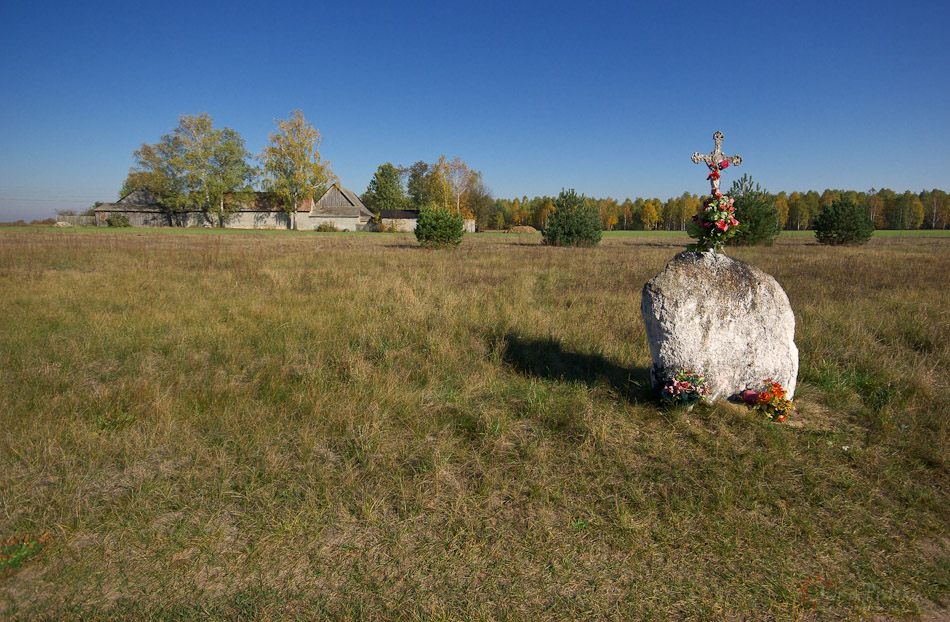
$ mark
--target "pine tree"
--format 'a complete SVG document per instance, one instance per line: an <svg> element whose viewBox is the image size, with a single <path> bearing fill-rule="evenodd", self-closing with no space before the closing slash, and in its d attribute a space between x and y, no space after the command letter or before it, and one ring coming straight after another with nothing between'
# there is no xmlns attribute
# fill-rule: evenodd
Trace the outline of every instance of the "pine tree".
<svg viewBox="0 0 950 622"><path fill-rule="evenodd" d="M867 210L849 198L835 200L820 212L814 222L815 235L819 243L830 245L857 245L866 243L873 236L874 228Z"/></svg>
<svg viewBox="0 0 950 622"><path fill-rule="evenodd" d="M775 204L774 197L764 190L745 173L741 178L735 181L729 193L735 200L734 206L736 210L735 217L739 222L741 227L737 234L728 243L732 245L757 245L772 246L780 231L780 213Z"/></svg>
<svg viewBox="0 0 950 622"><path fill-rule="evenodd" d="M392 163L388 162L379 166L361 199L367 207L377 215L383 210L392 210L405 209L407 202L404 189L400 177L400 172Z"/></svg>
<svg viewBox="0 0 950 622"><path fill-rule="evenodd" d="M429 206L420 211L414 232L421 246L432 248L441 248L458 246L464 234L464 220L462 216L454 213L451 209Z"/></svg>
<svg viewBox="0 0 950 622"><path fill-rule="evenodd" d="M602 235L601 224L601 219L597 209L588 206L583 196L578 196L572 188L568 191L562 191L554 202L555 210L548 220L547 225L543 232L543 243L555 246L595 246L599 244Z"/></svg>

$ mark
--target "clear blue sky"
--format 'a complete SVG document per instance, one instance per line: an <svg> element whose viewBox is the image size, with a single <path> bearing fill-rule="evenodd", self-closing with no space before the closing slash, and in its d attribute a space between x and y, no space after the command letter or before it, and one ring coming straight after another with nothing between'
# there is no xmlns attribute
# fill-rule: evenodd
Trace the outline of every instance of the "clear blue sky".
<svg viewBox="0 0 950 622"><path fill-rule="evenodd" d="M715 130L725 133L724 152L743 156L743 165L724 174L724 187L744 171L770 191L836 188L950 189L950 2L942 1L786 2L424 2L97 2L4 2L0 18L0 220L43 218L62 208L80 208L115 199L137 148L169 131L183 114L210 113L217 126L238 129L252 153L260 152L276 119L299 107L324 136L321 151L344 185L362 194L378 165L459 156L482 175L497 197L553 195L566 186L597 197L667 197L708 189L704 171L688 159L694 151L711 152Z"/></svg>

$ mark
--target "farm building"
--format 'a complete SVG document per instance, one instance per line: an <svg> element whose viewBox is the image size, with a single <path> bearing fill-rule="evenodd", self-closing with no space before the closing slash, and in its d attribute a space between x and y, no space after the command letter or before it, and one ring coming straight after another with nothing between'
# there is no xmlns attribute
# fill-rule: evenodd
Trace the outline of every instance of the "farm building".
<svg viewBox="0 0 950 622"><path fill-rule="evenodd" d="M366 208L358 196L351 191L337 184L333 184L314 204L311 200L305 209L298 210L296 217L296 229L303 230L314 230L322 224L329 224L343 231L368 231L375 230L376 226L374 214Z"/></svg>
<svg viewBox="0 0 950 622"><path fill-rule="evenodd" d="M353 192L335 183L315 202L311 199L302 202L293 217L288 216L266 193L256 193L252 203L241 205L239 209L226 215L224 226L228 228L245 229L287 229L314 230L322 224L329 224L341 230L362 231L375 229L374 216ZM146 188L135 190L114 203L105 203L95 208L96 226L106 226L111 215L124 215L133 227L210 227L216 225L215 214L202 211L173 212L161 206L156 196Z"/></svg>
<svg viewBox="0 0 950 622"><path fill-rule="evenodd" d="M385 231L406 232L411 232L415 230L418 219L419 212L414 210L381 210L379 216L379 230ZM475 233L475 219L464 219L465 233Z"/></svg>
<svg viewBox="0 0 950 622"><path fill-rule="evenodd" d="M381 231L411 232L415 230L418 218L418 211L412 210L402 210L394 209L392 210L381 210L379 216L379 227Z"/></svg>

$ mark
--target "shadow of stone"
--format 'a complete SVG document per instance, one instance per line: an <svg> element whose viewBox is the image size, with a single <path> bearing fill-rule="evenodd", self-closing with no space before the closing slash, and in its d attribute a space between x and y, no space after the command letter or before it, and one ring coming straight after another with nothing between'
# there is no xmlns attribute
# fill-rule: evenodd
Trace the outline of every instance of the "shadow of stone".
<svg viewBox="0 0 950 622"><path fill-rule="evenodd" d="M652 403L656 400L650 385L649 369L640 367L630 369L617 365L601 355L577 353L565 350L559 342L553 339L528 339L512 333L503 335L501 359L521 374L546 379L581 382L592 387L605 381L615 393L632 403Z"/></svg>

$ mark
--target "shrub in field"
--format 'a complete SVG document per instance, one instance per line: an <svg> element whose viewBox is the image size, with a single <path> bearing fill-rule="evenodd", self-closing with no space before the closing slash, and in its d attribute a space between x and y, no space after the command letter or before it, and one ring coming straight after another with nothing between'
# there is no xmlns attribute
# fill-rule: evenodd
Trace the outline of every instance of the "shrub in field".
<svg viewBox="0 0 950 622"><path fill-rule="evenodd" d="M834 201L823 209L816 218L814 224L815 234L819 243L829 245L858 245L866 243L873 236L874 228L867 210L848 198L842 198Z"/></svg>
<svg viewBox="0 0 950 622"><path fill-rule="evenodd" d="M775 204L774 197L764 190L747 175L734 182L729 194L734 197L735 217L742 226L729 243L733 245L753 246L755 245L772 246L781 231L778 208Z"/></svg>
<svg viewBox="0 0 950 622"><path fill-rule="evenodd" d="M415 235L422 246L433 248L441 248L451 246L458 246L464 233L464 221L461 215L454 214L449 210L429 206L420 211L415 230Z"/></svg>
<svg viewBox="0 0 950 622"><path fill-rule="evenodd" d="M602 235L601 219L596 209L586 205L584 198L572 190L562 191L554 202L555 210L548 220L547 225L542 233L544 244L556 246L582 246L589 247L598 245Z"/></svg>
<svg viewBox="0 0 950 622"><path fill-rule="evenodd" d="M128 219L128 217L123 214L112 214L106 218L106 222L109 227L130 227L131 225Z"/></svg>
<svg viewBox="0 0 950 622"><path fill-rule="evenodd" d="M341 230L333 224L328 222L324 222L319 225L315 228L315 231L320 232L338 232Z"/></svg>

